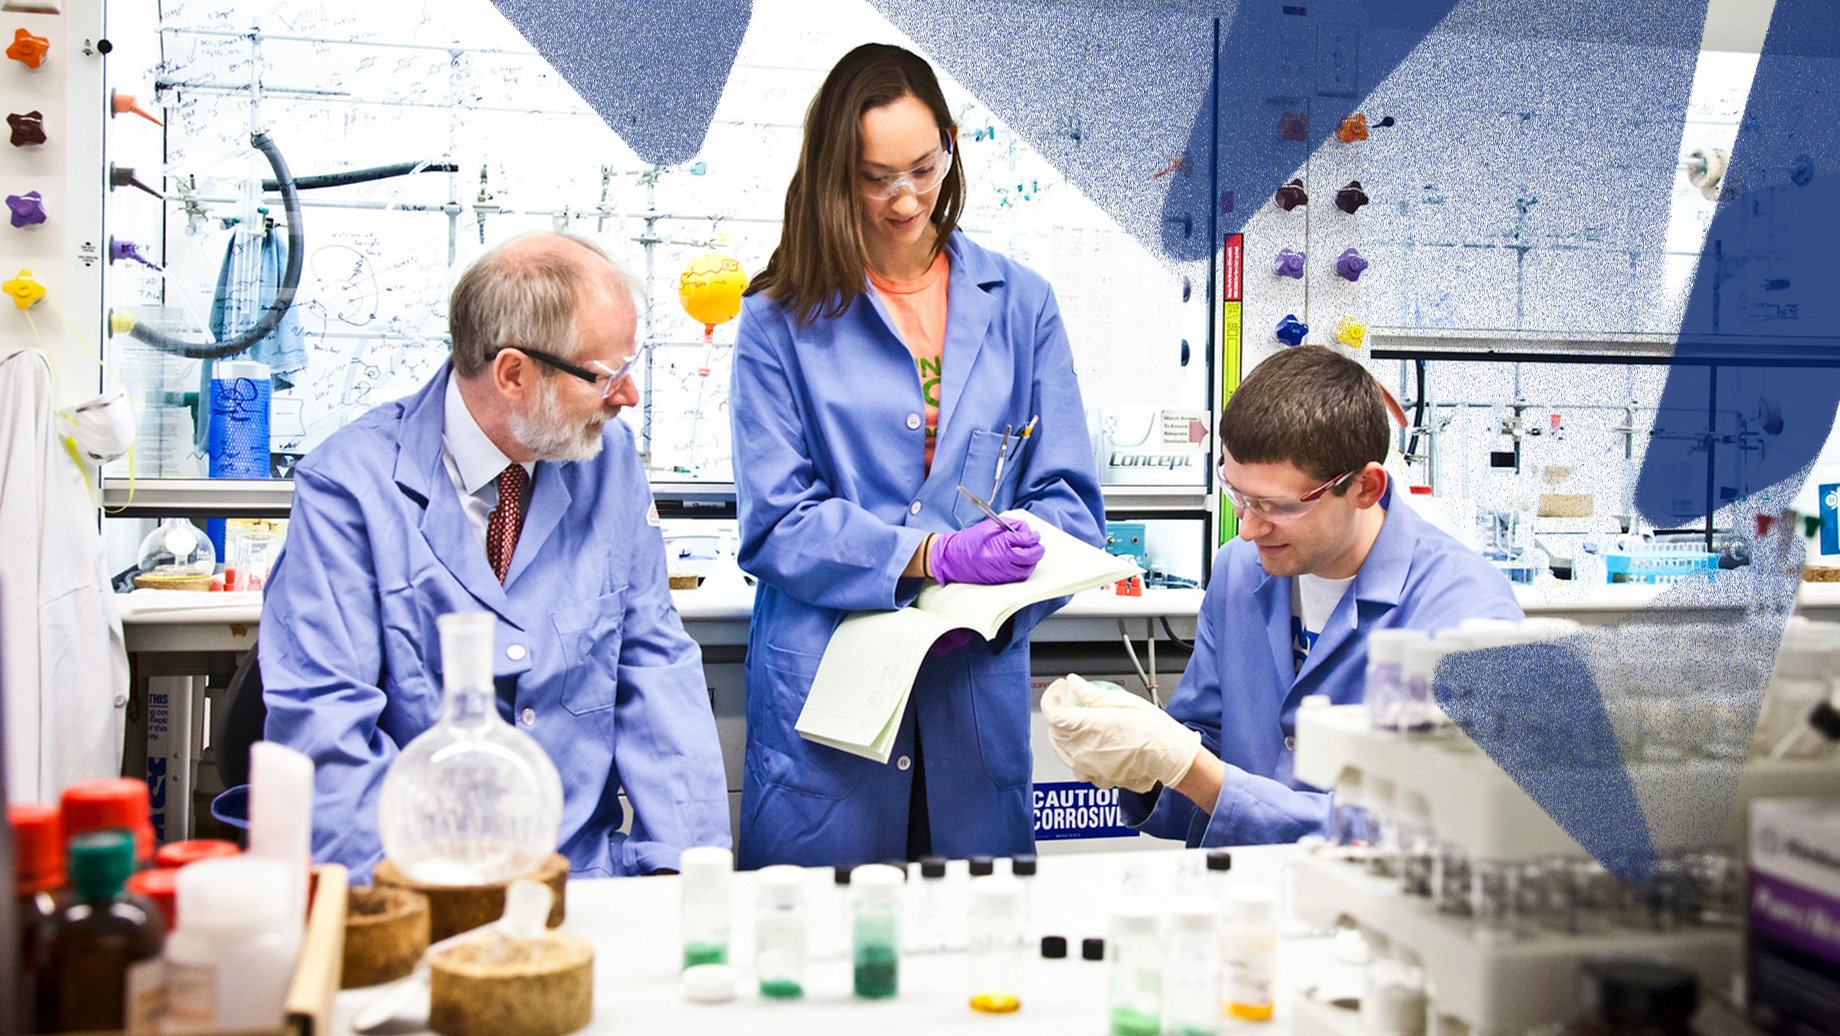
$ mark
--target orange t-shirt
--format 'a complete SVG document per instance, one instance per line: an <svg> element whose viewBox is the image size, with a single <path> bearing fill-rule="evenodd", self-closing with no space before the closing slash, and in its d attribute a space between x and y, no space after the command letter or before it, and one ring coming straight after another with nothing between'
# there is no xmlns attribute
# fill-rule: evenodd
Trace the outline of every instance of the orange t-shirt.
<svg viewBox="0 0 1840 1036"><path fill-rule="evenodd" d="M915 363L925 406L925 461L929 472L936 444L939 411L943 341L946 328L950 261L942 250L919 280L893 281L869 270L869 279L883 302Z"/></svg>

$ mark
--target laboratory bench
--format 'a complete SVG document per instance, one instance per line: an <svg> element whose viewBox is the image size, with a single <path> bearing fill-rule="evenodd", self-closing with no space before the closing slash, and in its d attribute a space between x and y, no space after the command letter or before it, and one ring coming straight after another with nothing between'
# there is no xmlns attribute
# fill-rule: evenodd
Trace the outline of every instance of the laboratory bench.
<svg viewBox="0 0 1840 1036"><path fill-rule="evenodd" d="M891 1036L975 1030L1012 1036L1108 1032L1108 963L1082 960L1080 943L1087 937L1108 938L1109 905L1129 887L1153 900L1204 889L1203 850L1156 853L1110 852L1042 859L1031 895L1035 917L1026 934L1020 1011L1002 1015L979 1014L969 1008L969 959L964 950L902 955L897 996L880 1002L853 998L851 963L841 955L842 916L828 911L835 901L830 870L811 869L806 888L815 949L838 952L808 964L804 998L779 1001L762 997L751 984L754 935L752 872L735 874L729 959L739 973L736 998L726 1003L690 1003L679 975L681 956L679 878L673 876L569 881L563 930L590 941L595 950L593 1020L581 1033L727 1033L765 1036L863 1032ZM1280 938L1278 963L1279 1008L1269 1023L1224 1022L1221 1032L1291 1033L1294 1013L1284 1006L1288 990L1359 992L1359 967L1337 962L1326 938ZM1295 846L1234 848L1228 883L1278 888ZM336 1000L333 1033L350 1034L352 1019L383 987L343 991ZM952 861L946 880L960 925L967 878L965 861ZM1039 954L1039 935L1062 934L1070 945L1066 959L1044 960ZM918 909L919 878L909 881L903 926L912 924ZM837 940L822 937L834 921Z"/></svg>

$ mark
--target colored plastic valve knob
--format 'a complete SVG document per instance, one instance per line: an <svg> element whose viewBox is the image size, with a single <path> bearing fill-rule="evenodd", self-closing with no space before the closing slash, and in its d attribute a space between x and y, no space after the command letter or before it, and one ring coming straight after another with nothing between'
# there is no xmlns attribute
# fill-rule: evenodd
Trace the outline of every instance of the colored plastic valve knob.
<svg viewBox="0 0 1840 1036"><path fill-rule="evenodd" d="M1356 113L1345 117L1341 120L1335 132L1335 136L1344 143L1352 143L1370 138L1365 113Z"/></svg>
<svg viewBox="0 0 1840 1036"><path fill-rule="evenodd" d="M1303 183L1300 178L1296 178L1279 188L1275 195L1275 201L1283 210L1289 212L1300 206L1308 205L1308 196L1304 189Z"/></svg>
<svg viewBox="0 0 1840 1036"><path fill-rule="evenodd" d="M44 298L47 293L45 288L33 278L32 270L22 268L17 277L0 284L0 290L13 299L17 309L26 310Z"/></svg>
<svg viewBox="0 0 1840 1036"><path fill-rule="evenodd" d="M1277 129L1277 133L1280 139L1291 141L1308 141L1307 114L1285 112L1281 117Z"/></svg>
<svg viewBox="0 0 1840 1036"><path fill-rule="evenodd" d="M1336 207L1348 214L1352 215L1361 207L1368 203L1370 199L1365 193L1359 181L1355 180L1350 182L1338 191L1335 200Z"/></svg>
<svg viewBox="0 0 1840 1036"><path fill-rule="evenodd" d="M1351 348L1359 348L1363 346L1367 328L1366 324L1355 320L1350 316L1344 316L1336 325L1333 338L1338 342Z"/></svg>
<svg viewBox="0 0 1840 1036"><path fill-rule="evenodd" d="M163 121L139 106L136 95L115 92L111 91L111 115L124 114L135 114L159 126L164 126Z"/></svg>
<svg viewBox="0 0 1840 1036"><path fill-rule="evenodd" d="M47 218L41 196L38 191L31 191L23 195L9 195L6 199L6 203L11 212L11 225L16 228L45 223Z"/></svg>
<svg viewBox="0 0 1840 1036"><path fill-rule="evenodd" d="M33 35L27 28L17 28L14 42L4 51L7 57L21 62L33 69L39 69L46 59L50 44L48 38Z"/></svg>
<svg viewBox="0 0 1840 1036"><path fill-rule="evenodd" d="M1301 344L1308 333L1309 329L1307 325L1298 320L1294 314L1287 314L1277 325L1275 332L1275 338L1287 346L1295 346Z"/></svg>
<svg viewBox="0 0 1840 1036"><path fill-rule="evenodd" d="M1352 247L1345 250L1336 260L1334 268L1337 275L1351 282L1357 282L1362 272L1371 264Z"/></svg>
<svg viewBox="0 0 1840 1036"><path fill-rule="evenodd" d="M1279 276L1302 280L1304 273L1306 254L1286 248L1280 251L1274 259L1273 264L1274 273Z"/></svg>
<svg viewBox="0 0 1840 1036"><path fill-rule="evenodd" d="M34 110L26 113L12 113L7 116L7 121L11 129L11 144L16 147L46 144L47 138L44 129L42 112Z"/></svg>

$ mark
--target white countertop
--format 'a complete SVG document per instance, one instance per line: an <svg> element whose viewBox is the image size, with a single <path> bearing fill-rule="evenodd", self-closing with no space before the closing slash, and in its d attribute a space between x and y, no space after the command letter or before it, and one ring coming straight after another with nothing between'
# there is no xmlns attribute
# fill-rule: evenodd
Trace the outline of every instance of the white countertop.
<svg viewBox="0 0 1840 1036"><path fill-rule="evenodd" d="M903 955L897 997L882 1001L856 1000L851 993L851 968L845 959L814 960L808 965L805 998L783 1002L761 998L753 986L752 872L736 873L730 959L742 976L735 1001L720 1004L690 1003L681 987L680 883L675 876L570 882L567 892L567 919L561 928L594 944L594 1014L583 1034L710 1033L780 1036L867 1032L891 1036L989 1028L1013 1036L1107 1032L1109 964L1080 959L1081 939L1108 935L1109 906L1131 880L1152 898L1167 897L1201 874L1203 850L1145 853L1124 852L1042 857L1033 893L1036 918L1029 935L1020 1011L1009 1015L982 1015L968 1008L968 958L964 951ZM1292 1030L1282 991L1316 984L1329 977L1358 984L1358 971L1330 962L1325 940L1280 941L1278 1010L1271 1023L1226 1023L1222 1032L1281 1034ZM1233 850L1232 884L1278 887L1282 866L1295 847L1267 846ZM347 1034L353 1014L378 994L366 988L339 994L332 1031ZM1039 955L1039 934L1064 934L1069 944L1068 960L1043 960ZM809 904L832 891L829 870L813 870L807 886ZM946 883L963 892L965 862L954 860Z"/></svg>

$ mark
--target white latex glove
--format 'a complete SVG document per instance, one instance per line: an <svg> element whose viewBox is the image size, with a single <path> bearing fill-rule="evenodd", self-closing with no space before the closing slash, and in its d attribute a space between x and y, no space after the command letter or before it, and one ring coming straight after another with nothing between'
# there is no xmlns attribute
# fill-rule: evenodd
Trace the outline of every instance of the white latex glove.
<svg viewBox="0 0 1840 1036"><path fill-rule="evenodd" d="M1120 688L1097 686L1075 674L1055 681L1043 695L1042 707L1055 753L1079 778L1103 789L1119 785L1137 793L1148 792L1158 783L1171 788L1185 777L1201 745L1200 733L1180 724L1157 706Z"/></svg>

